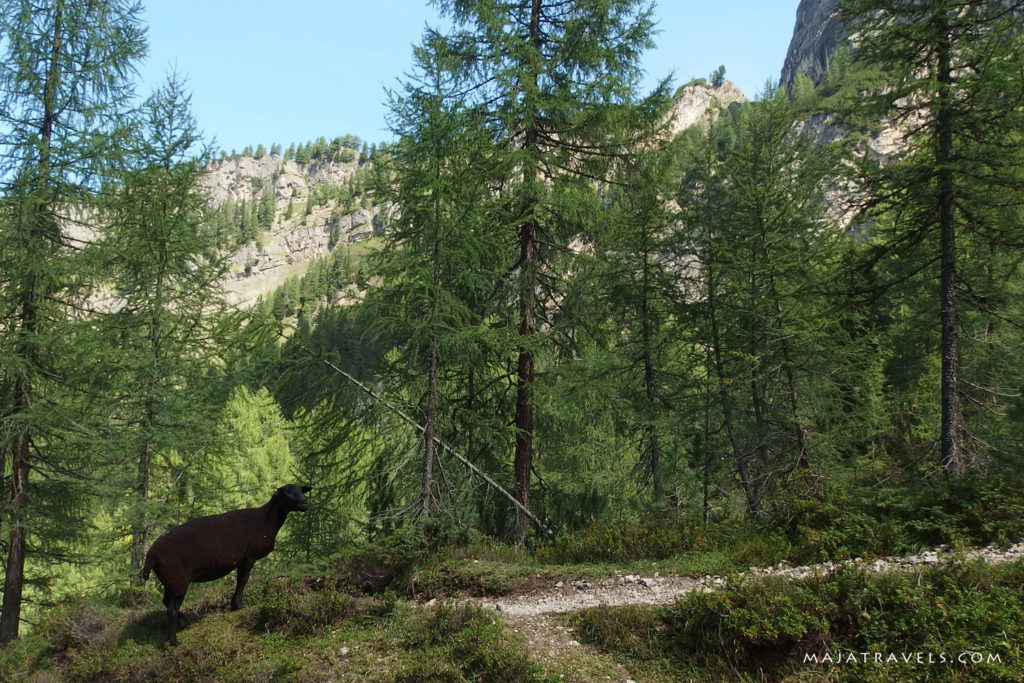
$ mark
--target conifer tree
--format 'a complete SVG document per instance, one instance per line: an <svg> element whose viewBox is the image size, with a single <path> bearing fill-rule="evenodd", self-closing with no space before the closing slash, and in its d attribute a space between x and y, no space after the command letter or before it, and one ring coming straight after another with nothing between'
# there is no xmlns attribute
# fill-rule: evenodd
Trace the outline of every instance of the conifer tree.
<svg viewBox="0 0 1024 683"><path fill-rule="evenodd" d="M591 0L568 3L557 0L448 0L439 3L442 14L450 17L455 28L447 37L447 52L460 56L467 103L477 109L492 131L491 148L506 160L508 171L500 192L505 200L504 219L498 223L516 246L504 296L516 310L515 318L505 321L516 342L513 477L519 503L528 506L534 469L537 363L549 346L548 317L561 293L568 241L586 232L589 218L598 206L595 182L605 178L614 159L651 129L651 108L635 107L640 55L650 44L651 8L640 0ZM526 519L519 520L518 536L524 536Z"/></svg>
<svg viewBox="0 0 1024 683"><path fill-rule="evenodd" d="M10 492L4 515L9 538L0 633L0 641L9 641L18 635L25 571L29 514L42 517L49 493L41 489L30 495L34 472L67 475L83 465L61 459L74 453L61 435L80 437L88 421L58 397L72 397L88 381L80 374L92 366L79 355L86 350L76 345L71 324L82 317L81 308L91 276L80 260L81 237L72 238L71 227L91 220L90 193L102 176L104 162L115 156L119 115L132 96L128 78L134 61L143 55L144 41L137 3L114 0L102 3L79 3L66 0L6 1L0 3L0 33L4 52L0 64L0 177L3 183L0 241L0 310L0 351L5 369L0 378L2 413L0 464L10 472Z"/></svg>
<svg viewBox="0 0 1024 683"><path fill-rule="evenodd" d="M454 395L445 400L444 377L465 376L482 323L481 303L504 264L493 257L501 252L496 233L486 229L486 218L495 178L489 170L493 163L484 155L488 131L479 125L480 119L460 98L458 84L446 60L452 58L436 35L428 33L424 44L414 50L415 69L400 93L391 93L391 126L400 139L393 147L393 162L377 167L377 196L396 205L396 211L383 248L375 258L382 280L367 303L375 312L379 331L405 339L401 358L394 358L391 371L402 377L425 377L425 387L405 387L421 408L423 435L419 498L415 513L424 520L434 514L438 498L434 475L441 424L451 424L450 404L466 392L465 380L449 388Z"/></svg>
<svg viewBox="0 0 1024 683"><path fill-rule="evenodd" d="M257 223L260 228L269 229L272 227L275 216L275 198L273 188L268 185L263 187L259 200L257 211Z"/></svg>
<svg viewBox="0 0 1024 683"><path fill-rule="evenodd" d="M670 433L683 431L676 394L678 377L688 371L677 366L687 356L677 343L682 331L674 329L672 311L677 295L680 265L673 257L678 236L672 228L674 219L668 198L672 196L676 169L672 162L673 146L665 144L650 145L619 163L615 177L617 184L607 189L604 228L593 233L594 258L577 279L589 298L579 301L568 299L564 307L587 320L584 330L602 329L599 347L608 349L606 361L596 363L604 382L602 392L606 402L616 401L616 422L636 451L635 471L639 485L650 484L652 503L662 504L665 497L666 473L672 469Z"/></svg>
<svg viewBox="0 0 1024 683"><path fill-rule="evenodd" d="M183 474L182 485L187 492L188 508L182 511L185 517L220 512L227 508L255 507L263 504L280 483L291 479L295 465L288 438L288 425L278 405L267 389L262 387L254 391L242 384L234 388L221 409L207 414L216 419L215 429L204 429L209 447L201 459L194 462Z"/></svg>
<svg viewBox="0 0 1024 683"><path fill-rule="evenodd" d="M694 245L693 263L699 262L700 285L688 291L700 294L700 304L683 302L686 310L698 316L700 328L695 341L706 350L709 387L715 414L709 418L705 447L728 453L743 491L749 516L758 520L764 515L764 501L784 474L818 465L829 445L810 436L824 431L824 420L832 416L823 406L833 404L840 388L824 379L843 374L845 353L825 352L843 341L841 322L845 316L824 296L844 239L825 214L824 186L834 162L828 151L800 133L795 105L781 90L732 115L723 115L696 147L692 169L681 194L689 244Z"/></svg>
<svg viewBox="0 0 1024 683"><path fill-rule="evenodd" d="M108 227L99 247L103 253L106 273L122 305L103 319L99 325L112 337L111 379L120 398L112 409L119 427L113 439L135 458L136 476L128 486L134 493L128 512L133 575L137 575L149 545L153 524L151 493L160 455L174 449L181 453L199 452L212 433L212 417L223 399L212 359L225 342L216 316L224 314L223 294L219 282L227 267L219 255L216 227L204 221L205 196L198 187L203 170L201 143L183 83L174 75L142 105L131 157L117 182L110 188L105 219ZM164 473L169 481L177 473Z"/></svg>
<svg viewBox="0 0 1024 683"><path fill-rule="evenodd" d="M863 36L854 53L855 63L873 67L884 79L857 101L863 109L895 130L902 139L896 161L883 167L862 164L862 186L870 198L870 214L878 220L873 228L879 244L888 243L874 261L890 256L922 263L919 273L937 276L939 287L936 295L941 364L939 453L942 470L957 477L980 465L979 449L971 449L964 414L964 342L962 330L967 318L964 299L979 301L994 314L990 303L1000 298L969 298L982 284L972 276L972 255L990 252L990 246L1020 244L1017 219L1006 220L1020 205L1022 159L1016 148L1024 102L1021 83L1022 37L1020 18L1024 3L981 0L847 0L841 7L853 29ZM904 273L897 277L905 282L915 275Z"/></svg>

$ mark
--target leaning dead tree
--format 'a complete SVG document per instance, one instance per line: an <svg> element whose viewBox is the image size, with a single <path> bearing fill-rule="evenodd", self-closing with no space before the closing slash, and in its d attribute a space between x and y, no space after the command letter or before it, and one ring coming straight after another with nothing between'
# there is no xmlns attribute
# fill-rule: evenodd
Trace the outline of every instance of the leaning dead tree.
<svg viewBox="0 0 1024 683"><path fill-rule="evenodd" d="M540 519L535 515L512 494L443 440L434 434L427 435L427 429L407 414L340 367L300 343L299 348L322 363L333 371L352 383L378 403L385 407L418 431L426 438L430 438L440 450L450 455L493 490L505 498L545 536L553 538L555 534L546 527Z"/></svg>

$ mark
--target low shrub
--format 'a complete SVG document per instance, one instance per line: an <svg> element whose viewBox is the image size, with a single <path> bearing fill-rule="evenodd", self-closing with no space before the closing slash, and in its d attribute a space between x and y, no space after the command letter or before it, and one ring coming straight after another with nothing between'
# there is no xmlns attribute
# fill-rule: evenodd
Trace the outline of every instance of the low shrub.
<svg viewBox="0 0 1024 683"><path fill-rule="evenodd" d="M692 678L713 680L744 678L774 680L807 675L835 681L1018 680L1024 672L1024 567L1022 563L992 567L978 562L919 572L895 572L877 577L854 567L798 581L770 579L735 584L713 592L693 593L663 609L603 608L581 612L575 619L580 638L639 662L658 660L660 668L672 668Z"/></svg>
<svg viewBox="0 0 1024 683"><path fill-rule="evenodd" d="M406 647L416 651L437 651L436 661L448 669L454 668L458 673L454 676L442 676L433 671L433 677L410 679L404 672L401 680L469 680L498 683L545 679L542 668L528 655L521 637L511 638L497 616L474 605L443 603L414 616L407 626Z"/></svg>
<svg viewBox="0 0 1024 683"><path fill-rule="evenodd" d="M351 621L360 624L382 620L393 615L396 602L392 594L377 596L353 595L335 581L322 579L299 579L287 577L279 577L261 587L253 601L257 606L253 613L252 626L256 632L277 631L299 635L315 635L344 621Z"/></svg>
<svg viewBox="0 0 1024 683"><path fill-rule="evenodd" d="M589 562L625 562L637 560L660 560L685 552L709 549L712 545L703 526L683 514L672 511L660 511L646 515L637 520L625 520L613 522L597 522L580 531L561 536L549 545L538 549L537 556L540 561L559 564L569 564Z"/></svg>
<svg viewBox="0 0 1024 683"><path fill-rule="evenodd" d="M1024 535L1024 502L1019 494L1021 485L1005 477L968 476L963 478L942 478L924 485L894 485L886 487L843 487L834 483L827 484L813 495L794 498L779 504L769 525L784 534L792 549L788 559L801 562L906 554L941 545L959 547L1010 542Z"/></svg>

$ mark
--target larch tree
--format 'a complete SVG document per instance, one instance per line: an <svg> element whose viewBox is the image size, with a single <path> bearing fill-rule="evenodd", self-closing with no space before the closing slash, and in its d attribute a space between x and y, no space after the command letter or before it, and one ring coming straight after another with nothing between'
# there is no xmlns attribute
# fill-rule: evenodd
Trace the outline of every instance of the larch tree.
<svg viewBox="0 0 1024 683"><path fill-rule="evenodd" d="M484 225L494 186L493 162L487 157L488 130L480 124L481 118L462 101L453 69L446 62L453 57L434 33L428 32L422 45L414 49L414 70L399 92L391 93L391 127L399 139L390 149L390 162L379 164L376 197L394 207L384 247L374 260L382 280L368 298L379 332L404 339L402 358L388 364L412 393L424 426L417 516L427 520L435 511L437 496L434 471L437 457L437 438L443 436L440 425L451 423L451 402L467 395L469 365L474 365L474 330L482 329L481 305L502 262L493 258L502 251L496 234ZM425 388L408 388L410 378L425 378ZM446 376L457 384L445 392Z"/></svg>
<svg viewBox="0 0 1024 683"><path fill-rule="evenodd" d="M537 362L549 348L552 314L561 295L572 239L584 236L599 207L597 187L608 176L616 158L633 150L636 140L651 133L652 108L638 106L636 94L642 52L651 45L652 7L642 0L440 0L437 5L454 27L446 36L450 53L461 55L460 73L468 105L477 109L492 132L488 147L503 158L509 171L498 189L506 207L492 228L501 233L513 257L499 297L503 316L510 308L516 315L506 323L514 340L515 407L512 422L515 430L512 469L518 502L528 507L535 460ZM516 535L524 537L527 523L521 516Z"/></svg>
<svg viewBox="0 0 1024 683"><path fill-rule="evenodd" d="M570 291L583 291L580 301L570 294L564 307L580 318L582 330L598 335L598 343L590 356L605 356L605 361L596 360L588 381L600 387L606 405L616 400L615 421L637 456L633 472L640 488L649 486L653 505L664 504L670 475L678 464L678 436L687 430L679 415L679 379L690 372L683 368L688 355L679 343L682 337L673 314L674 303L678 298L680 274L686 272L687 264L676 259L677 217L672 199L677 181L673 145L651 141L616 165L615 182L604 191L605 219L591 234L593 255L591 259L580 259L582 267Z"/></svg>
<svg viewBox="0 0 1024 683"><path fill-rule="evenodd" d="M860 180L869 199L867 207L880 248L874 262L890 257L922 263L918 273L901 273L895 280L905 282L918 275L935 276L941 365L939 450L941 468L954 477L980 467L982 446L973 449L964 416L965 383L963 326L966 322L965 304L980 304L990 312L1000 297L975 297L982 289L981 280L971 276L973 258L997 245L1015 250L1021 243L1018 220L1009 218L1020 206L1022 158L1018 151L1024 100L1022 85L1022 1L976 0L846 0L841 8L858 38L853 54L854 63L870 66L884 79L856 102L897 133L900 141L895 161L882 166L863 164Z"/></svg>
<svg viewBox="0 0 1024 683"><path fill-rule="evenodd" d="M698 264L700 298L683 304L698 324L695 341L706 350L706 370L715 416L709 420L705 446L727 453L736 471L750 517L756 520L764 516L764 500L785 474L814 466L820 440L811 437L823 431L824 406L839 389L827 380L841 371L842 357L824 351L840 339L843 314L828 300L829 282L843 236L827 217L824 191L829 170L834 166L827 150L799 130L799 112L785 92L778 91L730 116L723 115L694 148L692 170L680 195L688 239Z"/></svg>
<svg viewBox="0 0 1024 683"><path fill-rule="evenodd" d="M128 509L133 576L139 574L153 532L152 487L161 452L199 453L212 434L215 416L226 394L217 378L216 354L225 345L223 321L226 314L221 280L226 271L225 259L218 254L219 240L215 227L206 220L206 196L199 184L204 171L203 148L182 81L175 75L148 98L138 113L134 134L125 141L127 161L105 193L104 236L97 245L118 306L97 323L110 337L111 384L114 396L111 412L117 428L113 440L135 459L135 479L128 487L135 493ZM173 479L175 474L164 471L165 479Z"/></svg>
<svg viewBox="0 0 1024 683"><path fill-rule="evenodd" d="M6 0L0 4L0 170L2 193L0 244L0 350L2 354L0 464L9 475L10 491L4 515L9 537L0 628L0 641L7 642L18 636L24 585L29 511L48 504L43 490L30 494L34 471L67 474L82 464L61 460L76 450L64 447L68 433L80 435L89 431L78 410L86 400L70 407L65 401L81 395L92 364L82 359L72 331L73 324L88 315L86 296L95 277L79 257L94 212L90 207L91 193L102 178L104 162L114 155L124 107L130 100L133 63L143 55L145 46L137 2L118 1L81 3L64 0Z"/></svg>

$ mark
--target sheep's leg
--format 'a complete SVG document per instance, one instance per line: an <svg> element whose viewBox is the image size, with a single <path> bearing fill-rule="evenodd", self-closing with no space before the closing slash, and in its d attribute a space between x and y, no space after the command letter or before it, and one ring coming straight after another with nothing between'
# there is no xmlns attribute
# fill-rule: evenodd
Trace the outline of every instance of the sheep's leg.
<svg viewBox="0 0 1024 683"><path fill-rule="evenodd" d="M178 641L176 635L178 630L181 626L181 621L180 606L183 600L183 596L179 598L172 598L167 608L168 616L168 641L171 646L178 646Z"/></svg>
<svg viewBox="0 0 1024 683"><path fill-rule="evenodd" d="M231 610L237 610L241 608L243 597L243 592L248 580L252 568L254 564L254 560L243 560L239 566L237 572L237 581L235 591L231 601Z"/></svg>
<svg viewBox="0 0 1024 683"><path fill-rule="evenodd" d="M179 644L176 635L178 630L184 626L184 619L180 611L180 607L185 596L183 594L179 596L175 596L169 588L165 588L163 602L167 609L168 621L168 641L170 645L175 646Z"/></svg>

